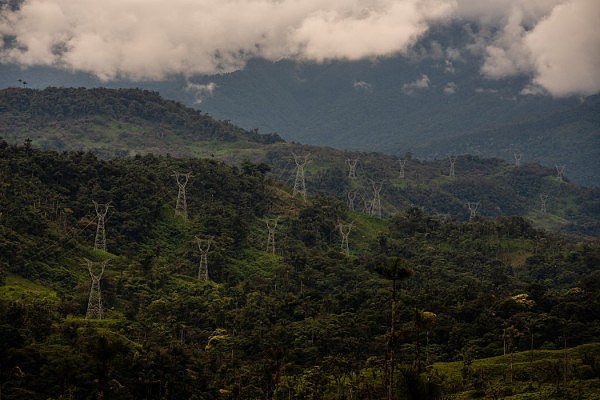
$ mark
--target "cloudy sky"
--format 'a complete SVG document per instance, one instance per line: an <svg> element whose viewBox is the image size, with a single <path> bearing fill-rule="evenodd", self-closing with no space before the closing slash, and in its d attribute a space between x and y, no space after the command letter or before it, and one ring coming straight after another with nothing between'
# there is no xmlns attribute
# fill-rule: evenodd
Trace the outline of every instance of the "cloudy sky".
<svg viewBox="0 0 600 400"><path fill-rule="evenodd" d="M531 77L531 87L544 90L555 96L588 95L600 92L600 0L168 0L25 0L17 10L10 8L7 0L0 0L0 35L5 43L0 52L0 62L26 66L43 65L91 73L104 80L126 78L135 80L158 79L177 74L188 76L226 72L242 69L249 58L260 57L271 60L292 59L322 63L332 60L354 60L409 54L412 47L432 26L456 22L477 24L478 28L467 48L457 50L479 53L483 56L480 72L491 80L519 74Z"/></svg>

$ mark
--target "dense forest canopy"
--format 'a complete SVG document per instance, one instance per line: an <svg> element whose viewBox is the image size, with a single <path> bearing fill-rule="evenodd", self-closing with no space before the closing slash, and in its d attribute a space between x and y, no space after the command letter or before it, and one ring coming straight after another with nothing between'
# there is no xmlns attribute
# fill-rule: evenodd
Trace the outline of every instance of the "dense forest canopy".
<svg viewBox="0 0 600 400"><path fill-rule="evenodd" d="M205 114L172 101L164 100L155 92L131 89L48 88L44 90L13 88L0 90L0 134L11 144L21 144L29 138L33 147L50 150L90 151L102 158L133 156L147 154L209 158L240 166L245 160L257 164L268 164L271 169L269 176L284 181L293 186L295 171L292 154L309 155L309 161L306 166L306 182L309 192L326 193L346 202L350 193L354 193L356 209L368 207L373 193L372 182L381 183L382 215L389 216L413 206L421 207L431 214L448 214L460 220L468 220L470 213L466 203L479 203L478 215L486 217L522 216L532 220L535 226L555 231L600 235L600 189L582 187L570 181L570 166L558 177L555 165L544 166L523 160L519 166L496 159L485 159L477 156L456 154L455 176L449 177L449 158L426 161L417 159L407 152L402 156L391 156L378 153L354 152L283 142L277 134L263 135L256 130L246 131L224 121L218 121ZM348 177L346 163L349 159L357 163L355 180ZM546 196L546 212L542 212L541 197Z"/></svg>
<svg viewBox="0 0 600 400"><path fill-rule="evenodd" d="M469 219L443 218L409 204L386 219L350 210L345 201L325 194L293 198L291 189L270 174L268 165L246 162L237 167L212 159L188 159L149 155L104 160L87 151L54 152L35 149L28 143L16 146L0 141L0 394L9 399L260 399L385 399L393 386L393 399L425 399L464 394L490 398L528 392L543 398L595 398L600 377L600 333L600 245L596 239L560 235L540 230L519 215ZM100 280L103 318L86 318L92 283L90 272L99 277L98 263L107 263ZM106 251L94 247L101 223L93 202L110 205L105 219ZM176 173L191 173L186 188L186 216L181 215ZM266 251L268 231L265 221L277 219L274 251ZM350 225L348 254L343 250L341 223ZM478 364L483 357L503 356L498 364ZM198 276L201 264L208 268L208 281ZM390 379L390 364L398 365ZM585 397L574 397L585 387Z"/></svg>

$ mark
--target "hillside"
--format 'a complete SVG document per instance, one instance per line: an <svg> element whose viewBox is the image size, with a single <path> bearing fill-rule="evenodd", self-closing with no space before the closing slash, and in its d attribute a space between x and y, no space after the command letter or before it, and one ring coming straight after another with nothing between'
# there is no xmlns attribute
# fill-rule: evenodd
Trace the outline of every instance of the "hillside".
<svg viewBox="0 0 600 400"><path fill-rule="evenodd" d="M467 352L477 359L531 349L555 349L600 341L600 275L600 245L597 240L570 239L535 229L523 217L445 221L418 208L409 208L386 220L351 210L334 197L309 195L306 202L291 196L291 189L266 175L268 166L246 162L237 168L212 159L184 159L150 155L102 160L83 152L56 153L0 143L0 355L2 362L0 389L4 399L104 398L124 399L230 398L234 399L341 398L385 399L389 359L399 362L394 386L399 399L435 399L478 383L467 376L462 387L455 386L455 371L433 363L463 360ZM584 382L591 396L596 396L600 354L596 345L582 353L573 352L563 372L559 364L555 373L568 384L550 392L558 398ZM85 318L91 282L87 259L97 276L101 263L108 262L99 282L104 315ZM192 173L186 188L188 218L175 215L178 187L173 172ZM110 204L105 222L106 251L93 248L100 223L93 201ZM267 240L266 218L278 218L275 253L265 251ZM389 335L393 280L397 286L395 335ZM343 251L338 223L352 223L347 254ZM202 250L210 238L212 245L203 265ZM199 266L207 265L208 281L199 276ZM513 383L499 379L499 388L512 389ZM495 370L510 371L505 359ZM533 384L546 382L540 375Z"/></svg>
<svg viewBox="0 0 600 400"><path fill-rule="evenodd" d="M306 182L310 193L327 193L347 203L349 194L355 197L355 208L364 210L369 208L373 198L372 182L382 183L381 196L382 215L391 215L412 206L420 207L432 214L443 214L464 221L471 215L466 203L480 203L476 214L485 217L523 215L542 228L594 235L600 235L599 190L582 187L557 177L553 165L546 167L524 161L518 168L497 159L486 159L465 155L457 157L454 177L449 177L449 159L426 161L418 160L408 153L401 157L406 160L404 178L400 177L400 157L377 153L353 152L283 142L277 135L261 135L256 131L248 132L184 106L161 98L156 93L139 90L73 89L50 88L42 91L23 89L8 89L0 91L0 135L12 143L22 143L29 137L34 147L56 150L89 150L102 157L125 156L150 153L214 158L238 165L247 160L256 164L265 163L271 168L271 177L285 181L293 187L296 168L291 154L310 155L306 170ZM357 160L356 178L348 178L346 159ZM542 212L540 196L547 196L546 212Z"/></svg>
<svg viewBox="0 0 600 400"><path fill-rule="evenodd" d="M223 121L218 121L196 110L186 107L179 103L165 100L155 92L132 89L120 89L48 88L42 91L29 89L9 88L0 91L0 135L10 139L23 141L23 137L30 137L38 147L61 149L93 149L105 155L124 154L131 152L164 152L169 149L181 151L186 147L186 143L201 140L210 140L227 142L244 141L267 143L282 141L277 135L259 135L255 132L249 132Z"/></svg>
<svg viewBox="0 0 600 400"><path fill-rule="evenodd" d="M11 64L0 65L0 87L18 85L18 79L25 78L29 87L42 88L49 86L82 86L139 87L157 91L164 97L182 102L191 107L198 107L219 119L229 120L245 129L279 133L285 140L349 150L376 151L398 156L411 152L417 157L427 159L444 158L452 154L472 154L512 161L514 150L523 153L523 162L537 162L547 166L566 165L570 180L585 185L600 186L599 143L600 133L598 96L555 98L529 85L530 76L497 79L486 78L481 74L482 57L468 50L472 45L474 25L452 24L430 30L406 55L350 62L332 61L316 64L285 60L274 62L257 59L250 60L243 70L227 74L183 77L175 76L163 81L132 82L127 80L103 82L90 75L43 67L20 68Z"/></svg>

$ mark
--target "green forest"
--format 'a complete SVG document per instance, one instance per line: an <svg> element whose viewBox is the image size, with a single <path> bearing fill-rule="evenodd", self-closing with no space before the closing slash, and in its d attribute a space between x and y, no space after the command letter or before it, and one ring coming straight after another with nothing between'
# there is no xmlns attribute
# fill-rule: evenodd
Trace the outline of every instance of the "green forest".
<svg viewBox="0 0 600 400"><path fill-rule="evenodd" d="M29 141L15 144L0 140L0 399L575 399L600 399L600 243L589 228L586 236L546 231L519 212L487 212L469 219L463 215L442 216L406 201L390 207L393 192L385 192L384 217L350 209L341 192L357 183L338 172L318 175L329 167L313 163L308 197L295 196L283 173L277 173L277 151L234 164L212 157L179 158L172 155L139 154L102 159L92 152L41 150ZM511 172L498 161L504 175L523 180L522 189L537 190L531 181L568 189L571 214L598 216L595 194L554 179L540 166ZM418 183L396 186L425 200L439 193ZM465 189L479 187L474 178L441 181L432 174L429 181ZM422 165L420 182L427 181L425 172L442 168L441 162ZM475 158L463 158L474 165L495 166ZM177 174L190 174L186 186L176 180ZM336 174L341 175L342 187L334 186ZM495 189L491 179L484 190Z"/></svg>
<svg viewBox="0 0 600 400"><path fill-rule="evenodd" d="M226 121L218 121L199 111L162 98L155 92L136 89L121 89L49 88L42 90L10 88L0 90L0 134L10 145L21 145L28 139L34 148L58 151L89 151L103 159L151 154L187 158L207 158L240 166L247 160L254 164L267 164L270 168L267 176L294 186L295 166L292 154L309 157L306 167L306 183L309 193L331 195L348 204L348 194L355 196L354 209L367 209L373 194L373 183L382 184L381 193L382 216L388 217L412 207L418 207L433 215L445 214L462 221L469 219L468 202L479 203L477 214L483 217L522 216L531 221L536 228L600 237L600 189L581 186L570 181L570 165L563 177L558 177L555 165L546 166L524 160L519 166L497 159L488 159L460 153L455 156L455 177L449 177L449 159L420 160L407 151L402 157L370 152L350 151L285 142L276 134L261 135L257 130L246 131ZM356 162L356 178L348 178L347 161ZM547 210L542 213L541 196L546 196ZM401 161L405 163L401 177Z"/></svg>

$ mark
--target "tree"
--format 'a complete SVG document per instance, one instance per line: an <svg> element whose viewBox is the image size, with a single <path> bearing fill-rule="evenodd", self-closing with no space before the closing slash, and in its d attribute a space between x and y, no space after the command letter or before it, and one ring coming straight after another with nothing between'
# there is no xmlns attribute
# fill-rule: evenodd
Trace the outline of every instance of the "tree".
<svg viewBox="0 0 600 400"><path fill-rule="evenodd" d="M413 274L413 270L406 266L405 260L397 257L387 263L381 264L376 268L377 272L387 279L392 281L391 315L390 324L390 332L387 343L386 358L386 373L387 399L392 400L394 397L394 375L396 361L395 356L395 348L397 343L398 335L396 331L396 312L397 286L398 282L407 279Z"/></svg>

